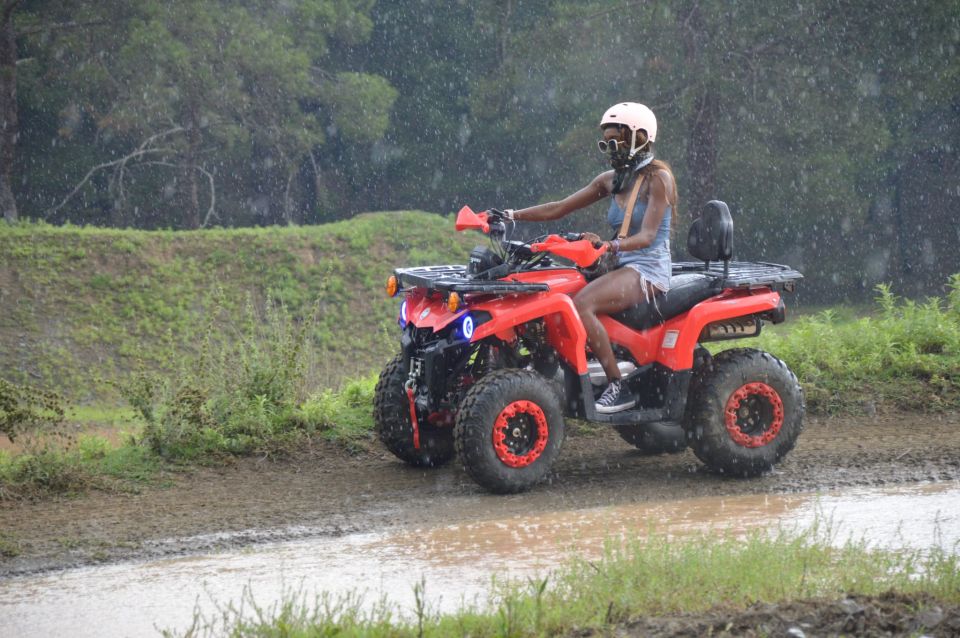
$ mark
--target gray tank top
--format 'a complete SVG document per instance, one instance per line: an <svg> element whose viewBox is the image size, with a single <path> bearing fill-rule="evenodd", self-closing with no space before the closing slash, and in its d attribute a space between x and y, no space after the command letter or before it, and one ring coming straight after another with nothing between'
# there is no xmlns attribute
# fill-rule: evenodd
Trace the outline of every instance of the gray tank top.
<svg viewBox="0 0 960 638"><path fill-rule="evenodd" d="M650 246L637 250L619 252L618 267L629 266L658 288L665 291L669 289L672 265L669 242L672 212L672 206L668 204L654 240ZM608 211L607 220L615 232L619 232L625 213L624 209L618 205L615 197L611 197L611 203ZM628 234L632 235L640 231L647 208L647 203L637 200L630 222Z"/></svg>

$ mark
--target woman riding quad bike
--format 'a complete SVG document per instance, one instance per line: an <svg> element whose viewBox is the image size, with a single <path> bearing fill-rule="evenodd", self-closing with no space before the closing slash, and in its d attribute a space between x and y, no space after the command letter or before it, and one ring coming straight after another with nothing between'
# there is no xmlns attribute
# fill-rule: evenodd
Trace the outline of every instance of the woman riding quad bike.
<svg viewBox="0 0 960 638"><path fill-rule="evenodd" d="M657 132L657 123L654 113L644 105L625 101L605 111L600 122L602 138L598 143L600 150L608 156L612 169L596 176L590 184L562 200L507 213L508 218L517 221L547 221L559 219L609 196L610 204L607 219L616 234L611 241L603 242L595 235L584 232L583 237L603 247L617 258L613 269L592 281L574 295L574 303L586 330L588 344L603 368L608 384L596 403L598 413L612 413L628 409L636 404L636 397L624 383L609 338L597 314L610 315L641 303L654 301L669 290L671 273L670 238L672 213L677 200L676 184L669 165L655 158L653 148Z"/></svg>
<svg viewBox="0 0 960 638"><path fill-rule="evenodd" d="M780 291L791 290L802 275L777 264L732 262L733 224L727 205L710 201L689 230L688 251L700 261L671 264L667 239L677 192L669 168L651 157L657 122L645 106L627 103L609 109L601 121L601 149L610 154L613 169L596 177L590 185L563 200L516 211L459 211L456 230L480 230L490 236L491 246L474 248L468 264L397 269L387 283L388 294L403 297L400 307L401 351L384 369L376 386L374 416L379 438L394 455L415 466L438 466L458 454L469 475L489 491L504 493L526 490L547 475L563 443L565 416L614 426L625 440L648 453L681 451L688 445L710 469L736 476L753 476L768 470L792 449L802 429L803 397L796 378L782 362L759 350L735 348L711 357L703 342L758 336L764 322L779 323L786 317ZM516 222L556 219L612 193L609 222L620 231L611 242L580 234L550 235L531 242L510 240Z"/></svg>

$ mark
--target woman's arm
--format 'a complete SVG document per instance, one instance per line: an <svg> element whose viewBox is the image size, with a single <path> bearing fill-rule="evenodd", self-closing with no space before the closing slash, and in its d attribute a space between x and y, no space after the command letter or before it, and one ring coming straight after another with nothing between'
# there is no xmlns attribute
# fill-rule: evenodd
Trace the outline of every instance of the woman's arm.
<svg viewBox="0 0 960 638"><path fill-rule="evenodd" d="M649 197L646 211L640 231L621 240L619 246L620 251L638 250L650 246L655 239L660 225L663 219L668 202L667 192L672 192L673 186L671 177L667 171L659 170L649 181Z"/></svg>
<svg viewBox="0 0 960 638"><path fill-rule="evenodd" d="M590 205L609 195L610 188L609 184L613 170L599 175L592 180L590 184L560 201L546 203L514 211L513 218L518 221L547 221L559 219L574 211Z"/></svg>

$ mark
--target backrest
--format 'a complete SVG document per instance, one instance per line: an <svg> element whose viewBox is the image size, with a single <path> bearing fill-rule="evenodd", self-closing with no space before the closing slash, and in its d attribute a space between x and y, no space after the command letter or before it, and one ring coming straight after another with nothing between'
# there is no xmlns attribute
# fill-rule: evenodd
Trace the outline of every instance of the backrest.
<svg viewBox="0 0 960 638"><path fill-rule="evenodd" d="M688 251L693 257L706 261L727 261L731 259L733 254L733 221L728 207L724 202L717 200L711 200L706 205L699 218L692 223L688 236Z"/></svg>

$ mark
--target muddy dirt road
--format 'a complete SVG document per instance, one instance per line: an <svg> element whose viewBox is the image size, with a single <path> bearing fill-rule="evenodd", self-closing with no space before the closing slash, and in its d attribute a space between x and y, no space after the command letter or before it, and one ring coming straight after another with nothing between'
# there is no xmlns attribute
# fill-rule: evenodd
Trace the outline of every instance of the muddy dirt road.
<svg viewBox="0 0 960 638"><path fill-rule="evenodd" d="M171 488L148 488L140 494L93 494L79 498L35 503L0 503L0 530L19 551L19 556L0 558L0 577L72 566L198 552L257 543L417 526L464 523L521 514L604 505L622 505L702 496L840 490L844 488L960 480L960 415L899 414L856 418L810 419L796 449L773 473L757 479L737 480L710 474L690 452L668 456L644 457L608 430L573 428L550 481L525 494L503 497L483 493L455 464L433 471L408 468L373 444L370 451L351 455L334 446L320 443L287 460L250 459L222 468L197 470L175 476Z"/></svg>

